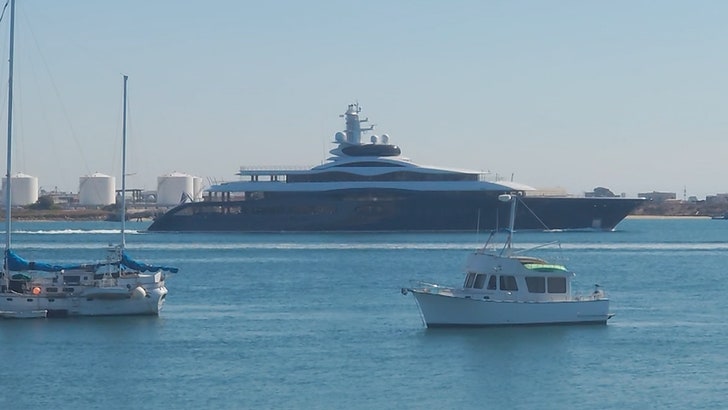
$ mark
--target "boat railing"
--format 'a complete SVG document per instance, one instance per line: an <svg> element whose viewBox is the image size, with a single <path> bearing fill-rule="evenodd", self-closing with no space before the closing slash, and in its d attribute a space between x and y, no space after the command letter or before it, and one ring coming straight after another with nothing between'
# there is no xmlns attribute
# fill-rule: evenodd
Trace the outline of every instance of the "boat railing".
<svg viewBox="0 0 728 410"><path fill-rule="evenodd" d="M411 285L412 285L412 289L416 289L420 291L431 293L451 292L455 289L448 286L444 286L429 282L421 281L410 281Z"/></svg>
<svg viewBox="0 0 728 410"><path fill-rule="evenodd" d="M116 278L110 277L104 277L104 278L97 280L96 279L93 283L94 288L95 287L101 288L106 287L114 287L118 285L118 282Z"/></svg>
<svg viewBox="0 0 728 410"><path fill-rule="evenodd" d="M284 173L288 171L305 171L309 170L315 166L295 165L290 166L276 165L268 165L266 166L240 166L239 169L238 175L245 175L250 172L257 173L271 173L275 174Z"/></svg>
<svg viewBox="0 0 728 410"><path fill-rule="evenodd" d="M552 246L556 246L560 249L561 249L561 245L560 241L551 241L553 242L549 242L542 244L533 246L533 247L515 250L512 252L514 255L528 252L542 248Z"/></svg>
<svg viewBox="0 0 728 410"><path fill-rule="evenodd" d="M594 291L588 294L584 294L578 293L572 298L577 301L583 301L600 300L609 298L604 290L597 286Z"/></svg>

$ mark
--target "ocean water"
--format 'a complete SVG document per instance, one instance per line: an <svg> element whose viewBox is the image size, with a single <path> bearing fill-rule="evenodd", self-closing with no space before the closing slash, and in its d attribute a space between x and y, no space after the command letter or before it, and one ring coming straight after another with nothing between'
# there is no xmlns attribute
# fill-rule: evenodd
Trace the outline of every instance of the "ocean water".
<svg viewBox="0 0 728 410"><path fill-rule="evenodd" d="M186 234L144 233L145 223L130 223L127 242L130 253L141 261L178 266L181 272L168 276L168 300L160 317L88 318L0 321L0 354L2 358L0 409L117 409L361 408L365 409L438 408L546 409L555 408L725 408L728 374L728 221L701 219L627 219L613 232L557 232L517 233L516 244L523 247L559 240L562 247L539 250L543 256L563 262L578 273L575 287L588 293L596 282L607 290L615 317L605 326L580 326L426 330L411 295L403 296L399 289L417 279L460 285L465 257L486 239L484 234ZM24 258L60 262L101 260L106 244L119 242L117 226L107 222L17 222L14 246Z"/></svg>

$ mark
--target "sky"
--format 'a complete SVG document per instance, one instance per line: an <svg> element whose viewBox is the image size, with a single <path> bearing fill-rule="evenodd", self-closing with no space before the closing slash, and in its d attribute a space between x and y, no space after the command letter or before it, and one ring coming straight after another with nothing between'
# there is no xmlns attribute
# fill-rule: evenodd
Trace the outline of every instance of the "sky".
<svg viewBox="0 0 728 410"><path fill-rule="evenodd" d="M728 192L726 156L728 144L728 2L720 1L427 1L276 1L210 0L203 2L160 0L95 1L17 0L13 160L13 171L36 176L42 189L78 192L79 177L97 172L115 176L120 187L121 151L122 73L129 76L128 188L156 190L157 177L176 171L204 178L205 183L235 180L239 166L313 166L325 161L348 104L358 101L380 135L385 132L410 160L427 165L482 170L538 188L562 188L577 195L599 186L634 197L640 192L662 191L700 197ZM0 56L8 56L8 14L0 21ZM7 120L7 96L0 107L0 124ZM7 64L2 64L0 76L7 79ZM7 95L7 80L0 91Z"/></svg>

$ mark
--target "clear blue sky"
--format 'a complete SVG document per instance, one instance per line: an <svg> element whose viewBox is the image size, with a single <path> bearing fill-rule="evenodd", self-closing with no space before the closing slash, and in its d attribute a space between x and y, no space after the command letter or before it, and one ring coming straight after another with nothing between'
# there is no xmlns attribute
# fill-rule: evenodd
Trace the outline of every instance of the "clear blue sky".
<svg viewBox="0 0 728 410"><path fill-rule="evenodd" d="M42 188L78 192L78 177L97 171L116 176L120 173L121 73L130 75L129 187L156 190L156 177L174 171L219 180L233 180L240 165L315 165L326 159L335 132L344 128L340 115L350 102L359 101L366 115L412 160L424 164L488 170L536 187L561 187L577 194L601 185L628 195L655 190L700 196L728 192L726 180L728 141L728 1L367 1L363 2L319 1L92 1L18 0L14 170L37 176ZM7 15L0 52L7 56ZM0 114L5 119L6 101Z"/></svg>

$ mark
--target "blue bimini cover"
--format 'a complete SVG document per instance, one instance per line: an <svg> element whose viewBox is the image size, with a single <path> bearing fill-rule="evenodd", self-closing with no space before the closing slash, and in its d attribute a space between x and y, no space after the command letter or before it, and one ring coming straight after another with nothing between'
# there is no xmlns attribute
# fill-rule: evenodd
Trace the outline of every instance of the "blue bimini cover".
<svg viewBox="0 0 728 410"><path fill-rule="evenodd" d="M144 263L136 261L132 259L123 251L121 264L126 267L142 272L164 270L173 273L178 273L178 268L173 267L148 265Z"/></svg>

